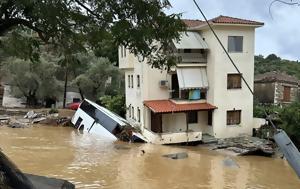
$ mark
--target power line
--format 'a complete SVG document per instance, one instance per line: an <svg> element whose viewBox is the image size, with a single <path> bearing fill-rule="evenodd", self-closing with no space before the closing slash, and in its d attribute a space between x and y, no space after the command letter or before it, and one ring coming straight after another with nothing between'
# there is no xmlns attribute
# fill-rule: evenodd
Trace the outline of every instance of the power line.
<svg viewBox="0 0 300 189"><path fill-rule="evenodd" d="M194 3L201 14L205 20L205 21L209 27L215 37L222 48L232 64L236 70L241 76L242 79L246 85L253 97L254 97L254 93L250 86L244 77L241 73L239 69L227 51L223 44L214 30L208 20L205 15L196 1L197 0L193 0ZM267 120L270 122L272 127L276 130L277 130L277 128L273 122L270 118L268 114L265 109L264 107L263 110Z"/></svg>

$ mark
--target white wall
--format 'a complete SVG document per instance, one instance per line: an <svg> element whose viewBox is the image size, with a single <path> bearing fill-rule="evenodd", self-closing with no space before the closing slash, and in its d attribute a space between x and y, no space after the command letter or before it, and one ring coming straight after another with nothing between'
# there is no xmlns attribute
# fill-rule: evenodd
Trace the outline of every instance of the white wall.
<svg viewBox="0 0 300 189"><path fill-rule="evenodd" d="M162 124L163 132L169 133L170 132L185 132L187 129L186 118L186 114L184 113L173 113L168 114L163 114L162 117Z"/></svg>
<svg viewBox="0 0 300 189"><path fill-rule="evenodd" d="M213 131L216 138L233 137L242 134L252 134L253 116L253 99L252 95L244 83L242 81L242 89L227 89L227 74L230 73L238 73L237 72L222 49L215 38L209 30L204 30L202 34L209 46L208 63L207 68L209 83L208 98L208 102L218 107L213 114ZM227 48L228 36L243 36L243 53L230 53L232 58L253 90L254 70L254 27L232 26L219 26L214 29L226 48ZM241 120L241 124L232 126L226 125L226 110L242 110Z"/></svg>
<svg viewBox="0 0 300 189"><path fill-rule="evenodd" d="M4 91L2 105L3 107L16 108L21 108L25 107L26 103L26 99L24 98L17 98L12 95L11 88L9 85L4 85Z"/></svg>

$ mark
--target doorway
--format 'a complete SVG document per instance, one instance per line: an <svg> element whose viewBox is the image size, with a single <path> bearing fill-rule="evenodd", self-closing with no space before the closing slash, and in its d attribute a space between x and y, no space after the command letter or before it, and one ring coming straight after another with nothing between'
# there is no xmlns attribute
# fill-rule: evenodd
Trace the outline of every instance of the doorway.
<svg viewBox="0 0 300 189"><path fill-rule="evenodd" d="M157 133L162 133L162 114L156 114L152 112L151 113L151 131Z"/></svg>

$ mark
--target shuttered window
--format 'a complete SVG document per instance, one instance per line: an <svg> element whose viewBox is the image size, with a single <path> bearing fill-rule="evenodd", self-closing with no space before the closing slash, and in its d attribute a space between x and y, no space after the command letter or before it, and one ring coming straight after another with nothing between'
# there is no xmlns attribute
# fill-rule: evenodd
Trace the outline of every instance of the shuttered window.
<svg viewBox="0 0 300 189"><path fill-rule="evenodd" d="M283 97L283 101L286 102L290 102L291 98L291 87L287 86L284 86Z"/></svg>
<svg viewBox="0 0 300 189"><path fill-rule="evenodd" d="M132 89L134 85L133 76L134 75L131 75L131 87Z"/></svg>
<svg viewBox="0 0 300 189"><path fill-rule="evenodd" d="M227 89L240 89L241 87L241 74L228 74L227 77Z"/></svg>
<svg viewBox="0 0 300 189"><path fill-rule="evenodd" d="M140 88L140 75L137 75L137 88Z"/></svg>
<svg viewBox="0 0 300 189"><path fill-rule="evenodd" d="M138 108L137 113L138 118L138 122L140 122L141 121L140 108Z"/></svg>
<svg viewBox="0 0 300 189"><path fill-rule="evenodd" d="M241 110L230 110L232 111L227 111L227 125L237 125L241 123Z"/></svg>
<svg viewBox="0 0 300 189"><path fill-rule="evenodd" d="M132 87L131 86L131 81L130 83L131 79L130 81L130 75L128 75L128 88Z"/></svg>

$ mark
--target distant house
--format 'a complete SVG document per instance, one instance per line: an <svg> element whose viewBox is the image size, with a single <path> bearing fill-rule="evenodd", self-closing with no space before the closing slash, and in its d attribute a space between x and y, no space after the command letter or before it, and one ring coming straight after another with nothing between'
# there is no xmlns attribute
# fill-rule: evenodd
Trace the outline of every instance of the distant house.
<svg viewBox="0 0 300 189"><path fill-rule="evenodd" d="M287 104L296 101L299 97L299 80L296 78L287 74L278 72L267 72L269 73L260 74L256 76L255 75L254 88L255 98L259 103L270 104L274 104L278 105Z"/></svg>

